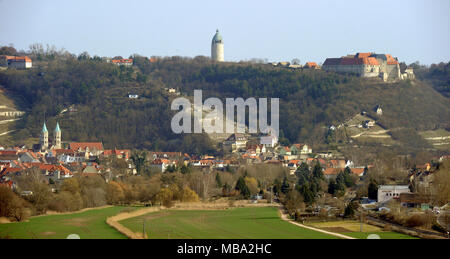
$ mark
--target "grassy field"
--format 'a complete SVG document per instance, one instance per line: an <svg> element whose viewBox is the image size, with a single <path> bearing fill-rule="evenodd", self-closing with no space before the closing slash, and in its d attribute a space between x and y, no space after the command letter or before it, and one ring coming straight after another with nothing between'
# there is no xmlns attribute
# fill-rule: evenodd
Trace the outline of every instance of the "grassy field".
<svg viewBox="0 0 450 259"><path fill-rule="evenodd" d="M277 208L269 207L256 207L254 208L240 208L225 210L167 210L159 212L151 213L138 217L120 221L121 224L135 232L142 232L144 219L145 221L145 230L150 239L259 239L331 239L338 238L333 236L296 226L284 221L279 217Z"/></svg>
<svg viewBox="0 0 450 259"><path fill-rule="evenodd" d="M415 239L415 237L410 236L403 234L395 232L385 231L379 227L367 224L363 224L362 232L360 232L361 228L361 224L357 221L352 220L350 221L338 221L320 222L312 223L308 224L308 225L325 230L338 233L357 238L361 239L365 239L371 234L375 234L379 235L381 239Z"/></svg>
<svg viewBox="0 0 450 259"><path fill-rule="evenodd" d="M282 220L279 216L277 208L269 207L255 207L253 208L240 208L224 210L167 210L151 213L141 216L120 221L121 224L135 232L142 232L142 227L145 219L145 230L150 239L294 239L336 239L337 237L311 230L299 227ZM70 234L77 234L83 239L125 239L125 236L106 224L106 218L124 211L126 207L107 207L109 208L96 209L71 214L49 215L30 218L27 222L0 224L0 238L27 239L64 239ZM336 221L330 222L309 223L308 225L329 231L339 233L353 237L365 239L370 234L377 234L383 239L404 239L413 237L394 232L387 232L377 227L365 224L363 226L363 232L359 232L360 224L356 221Z"/></svg>
<svg viewBox="0 0 450 259"><path fill-rule="evenodd" d="M83 239L124 239L126 237L105 223L106 218L117 214L124 210L124 207L110 207L106 208L89 210L84 212L70 214L50 215L41 216L30 218L27 222L0 224L0 238L25 239L64 239L70 234L77 234Z"/></svg>

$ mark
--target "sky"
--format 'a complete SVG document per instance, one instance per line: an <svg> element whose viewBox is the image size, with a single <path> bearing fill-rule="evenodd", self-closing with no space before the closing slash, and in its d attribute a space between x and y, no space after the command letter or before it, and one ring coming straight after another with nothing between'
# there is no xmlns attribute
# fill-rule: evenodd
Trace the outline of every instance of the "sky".
<svg viewBox="0 0 450 259"><path fill-rule="evenodd" d="M119 55L125 57L135 54L146 56L177 56L194 57L199 55L210 56L211 41L217 28L224 38L225 61L238 61L256 58L271 61L290 61L297 57L303 64L310 60L321 64L328 57L338 57L357 52L371 52L391 54L408 64L419 60L422 65L450 61L450 0L379 0L375 1L357 0L299 0L295 1L279 0L275 1L257 0L230 0L224 1L202 0L177 1L171 0L158 1L128 0L0 0L0 45L12 45L19 50L28 50L32 43L48 44L75 54L85 51L92 55L113 57Z"/></svg>

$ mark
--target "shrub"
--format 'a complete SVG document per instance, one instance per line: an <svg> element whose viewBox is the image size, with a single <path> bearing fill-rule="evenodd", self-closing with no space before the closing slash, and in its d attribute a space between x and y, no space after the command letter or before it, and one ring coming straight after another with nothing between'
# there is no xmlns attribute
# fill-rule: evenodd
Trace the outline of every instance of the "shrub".
<svg viewBox="0 0 450 259"><path fill-rule="evenodd" d="M446 234L447 232L445 228L444 228L440 225L436 223L433 223L432 228L433 230Z"/></svg>
<svg viewBox="0 0 450 259"><path fill-rule="evenodd" d="M0 216L11 218L16 219L14 220L20 221L24 220L30 215L28 208L30 205L24 200L18 196L9 188L4 186L0 186Z"/></svg>
<svg viewBox="0 0 450 259"><path fill-rule="evenodd" d="M180 201L185 202L197 202L199 199L198 195L193 190L188 187L184 187L180 192Z"/></svg>
<svg viewBox="0 0 450 259"><path fill-rule="evenodd" d="M405 226L410 227L417 227L422 226L426 224L426 217L425 219L424 215L413 215L406 220L405 225Z"/></svg>

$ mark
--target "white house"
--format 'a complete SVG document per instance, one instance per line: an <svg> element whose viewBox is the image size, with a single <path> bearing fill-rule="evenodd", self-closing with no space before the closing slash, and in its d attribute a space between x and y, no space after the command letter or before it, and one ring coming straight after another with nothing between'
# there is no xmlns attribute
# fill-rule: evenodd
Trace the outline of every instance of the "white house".
<svg viewBox="0 0 450 259"><path fill-rule="evenodd" d="M21 69L27 69L32 67L32 61L29 57L25 56L26 57L12 57L8 58L7 63L8 61L8 67L12 68Z"/></svg>
<svg viewBox="0 0 450 259"><path fill-rule="evenodd" d="M58 161L65 164L70 163L79 162L77 163L84 162L86 160L85 156L78 156L74 154L73 155L69 154L63 154L59 156Z"/></svg>
<svg viewBox="0 0 450 259"><path fill-rule="evenodd" d="M408 185L380 185L378 189L377 202L382 203L392 199L399 199L401 193L410 193L410 190Z"/></svg>
<svg viewBox="0 0 450 259"><path fill-rule="evenodd" d="M151 163L151 167L157 169L158 171L163 173L164 172L167 170L168 166L173 164L170 160L166 159L156 159Z"/></svg>
<svg viewBox="0 0 450 259"><path fill-rule="evenodd" d="M268 147L274 148L278 143L278 138L275 136L269 135L271 136L261 136L260 139L260 144L265 146Z"/></svg>
<svg viewBox="0 0 450 259"><path fill-rule="evenodd" d="M232 134L227 140L223 142L223 148L228 151L237 151L241 149L245 149L246 147L247 141L248 141L244 134L238 133L234 133L236 134Z"/></svg>

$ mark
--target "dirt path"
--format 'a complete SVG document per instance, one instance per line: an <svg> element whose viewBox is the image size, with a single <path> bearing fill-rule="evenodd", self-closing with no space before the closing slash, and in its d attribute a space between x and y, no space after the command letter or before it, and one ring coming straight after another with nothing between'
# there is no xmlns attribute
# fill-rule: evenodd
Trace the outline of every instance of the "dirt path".
<svg viewBox="0 0 450 259"><path fill-rule="evenodd" d="M1 133L0 132L0 136L6 135L15 131L16 130L12 130L10 131L5 132Z"/></svg>
<svg viewBox="0 0 450 259"><path fill-rule="evenodd" d="M160 211L162 209L159 207L152 207L129 212L123 212L111 217L106 218L106 223L120 232L126 236L131 239L143 239L143 237L142 233L136 233L127 228L118 222L129 218L139 217L148 213Z"/></svg>
<svg viewBox="0 0 450 259"><path fill-rule="evenodd" d="M287 216L287 214L284 214L283 209L282 207L279 207L279 211L281 216L281 219L297 226L308 229L320 232L331 235L341 238L346 239L357 239L352 237L337 233L331 232L316 228L304 225L289 219Z"/></svg>
<svg viewBox="0 0 450 259"><path fill-rule="evenodd" d="M64 212L48 211L44 214L35 216L31 216L30 218L35 218L44 216L55 215L62 215L73 214L80 213L92 210L104 209L105 208L114 207L111 205L106 205L102 206L89 208L85 208L77 211L68 212Z"/></svg>
<svg viewBox="0 0 450 259"><path fill-rule="evenodd" d="M162 206L160 207L153 207L141 209L131 212L124 212L108 218L106 219L106 223L120 232L126 236L131 239L143 239L143 234L139 232L138 233L134 232L118 222L127 219L141 216L152 212L156 212L162 210L166 210L168 209ZM168 210L217 210L233 208L244 207L261 207L274 206L274 204L267 203L253 204L247 202L249 201L241 201L243 202L238 202L231 208L228 203L224 203L220 202L216 203L204 203L200 202L188 203L178 203L173 207Z"/></svg>
<svg viewBox="0 0 450 259"><path fill-rule="evenodd" d="M10 122L16 121L21 119L22 118L18 118L16 119L2 120L0 122L0 126L2 124L6 124Z"/></svg>

